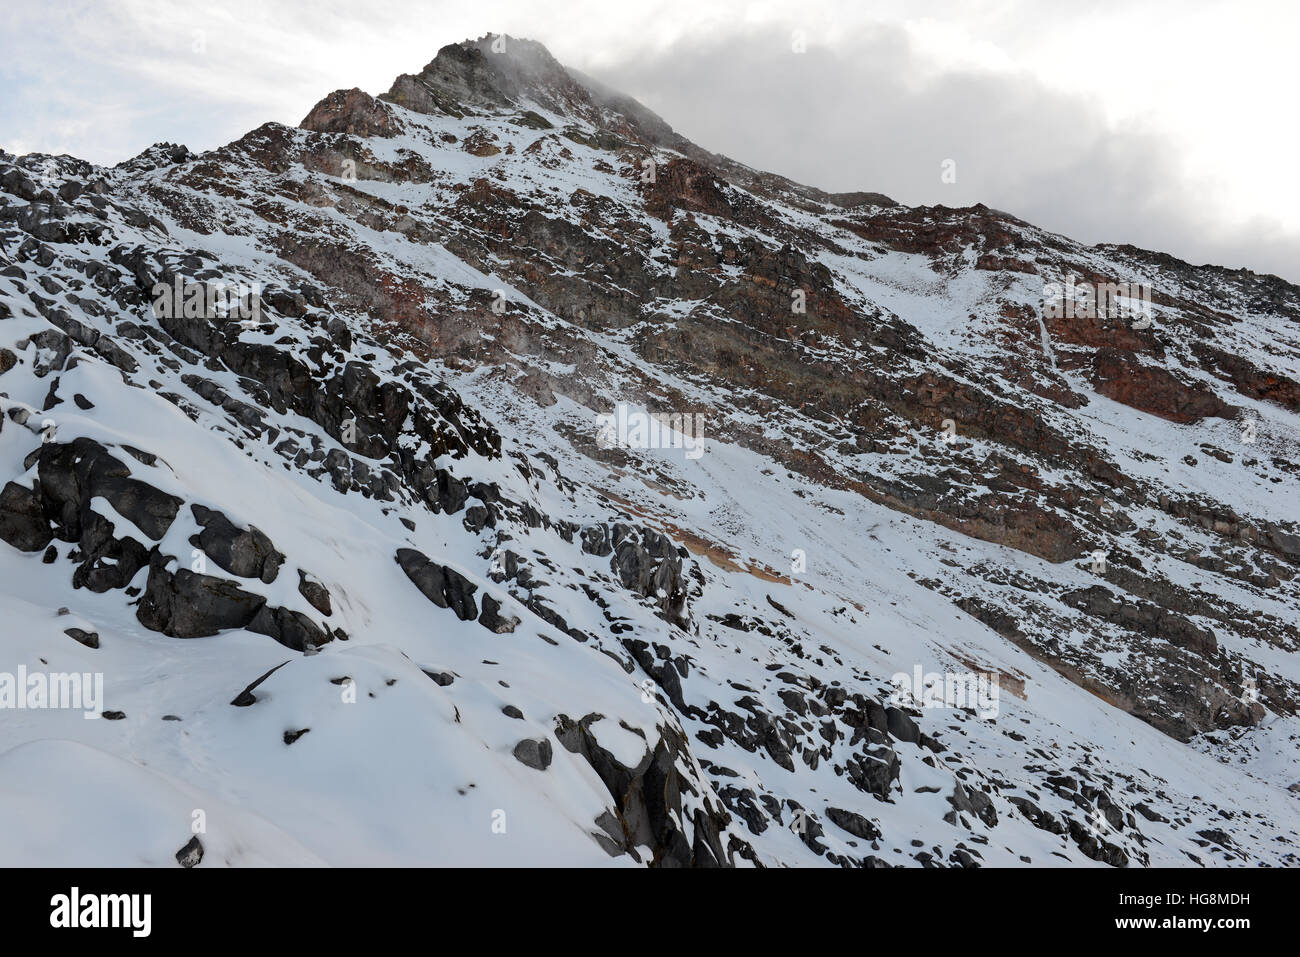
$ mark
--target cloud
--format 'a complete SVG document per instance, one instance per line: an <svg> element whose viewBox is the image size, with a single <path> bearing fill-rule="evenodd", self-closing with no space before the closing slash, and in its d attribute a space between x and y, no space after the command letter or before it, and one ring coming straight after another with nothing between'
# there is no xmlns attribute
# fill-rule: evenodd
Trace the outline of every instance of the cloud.
<svg viewBox="0 0 1300 957"><path fill-rule="evenodd" d="M1083 96L1050 88L1029 72L974 68L947 70L920 51L910 30L879 24L842 39L833 47L808 43L805 53L793 52L791 31L775 26L740 28L728 34L684 38L673 46L592 68L597 78L638 98L683 134L707 149L830 191L876 190L908 204L963 206L981 202L1082 242L1129 243L1170 253L1184 259L1269 272L1300 282L1300 234L1263 213L1242 222L1225 222L1216 196L1217 184L1185 172L1179 141L1152 125L1135 120L1110 122L1099 104ZM942 180L946 160L955 161L955 183Z"/></svg>

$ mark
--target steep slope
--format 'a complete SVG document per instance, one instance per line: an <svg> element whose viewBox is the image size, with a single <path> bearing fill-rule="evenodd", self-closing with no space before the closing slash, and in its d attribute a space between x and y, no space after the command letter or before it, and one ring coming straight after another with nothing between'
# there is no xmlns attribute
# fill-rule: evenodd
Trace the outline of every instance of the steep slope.
<svg viewBox="0 0 1300 957"><path fill-rule="evenodd" d="M830 195L705 152L639 104L563 68L537 43L492 36L448 47L377 99L355 89L327 95L295 129L270 123L209 154L163 143L111 170L63 157L0 155L0 551L3 674L103 674L102 719L37 705L5 714L2 862L171 863L197 830L205 866L216 863L939 865L1296 864L1299 557L1295 451L1300 432L1300 290L1273 277L1191 265L1131 247L1085 247L990 209L905 208L876 193ZM1085 290L1118 283L1150 309L1112 317ZM90 810L78 785L90 773L106 785Z"/></svg>

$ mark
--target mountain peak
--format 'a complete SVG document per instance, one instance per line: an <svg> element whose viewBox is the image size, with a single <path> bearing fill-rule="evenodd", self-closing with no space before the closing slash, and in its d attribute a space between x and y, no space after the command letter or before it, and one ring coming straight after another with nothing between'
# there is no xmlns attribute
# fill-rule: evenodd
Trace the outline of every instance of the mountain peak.
<svg viewBox="0 0 1300 957"><path fill-rule="evenodd" d="M558 113L570 113L591 106L591 92L580 83L537 41L516 38L501 34L486 34L480 38L447 45L417 74L401 74L383 98L418 112L446 112L456 115L475 110L494 110L520 106L527 102Z"/></svg>

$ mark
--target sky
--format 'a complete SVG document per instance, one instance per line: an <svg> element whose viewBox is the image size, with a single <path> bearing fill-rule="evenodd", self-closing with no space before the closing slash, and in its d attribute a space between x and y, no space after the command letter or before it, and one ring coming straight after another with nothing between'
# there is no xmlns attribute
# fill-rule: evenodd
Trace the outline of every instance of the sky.
<svg viewBox="0 0 1300 957"><path fill-rule="evenodd" d="M68 153L102 164L118 163L156 142L181 142L197 152L224 144L269 120L295 125L330 90L355 87L382 94L398 74L418 72L444 44L496 32L542 41L559 60L639 99L681 133L707 149L830 191L876 190L907 204L987 205L1084 242L1132 243L1190 260L1270 272L1300 283L1300 132L1294 99L1300 88L1300 2L1258 0L1077 0L1068 4L1045 0L758 0L602 0L477 0L473 3L417 0L237 0L202 4L152 0L6 0L0 7L0 147L14 153Z"/></svg>

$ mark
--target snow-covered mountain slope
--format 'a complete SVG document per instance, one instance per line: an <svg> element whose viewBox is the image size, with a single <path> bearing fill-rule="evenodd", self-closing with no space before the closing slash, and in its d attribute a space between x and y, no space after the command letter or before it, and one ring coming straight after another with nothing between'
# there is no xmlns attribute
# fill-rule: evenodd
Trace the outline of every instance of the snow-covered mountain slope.
<svg viewBox="0 0 1300 957"><path fill-rule="evenodd" d="M639 104L568 72L531 41L491 37L451 46L377 100L356 89L326 96L297 129L269 124L210 154L162 143L111 170L61 156L0 157L0 863L176 864L334 864L882 866L1295 865L1300 828L1297 444L1300 438L1300 290L1273 277L1188 264L1132 247L1085 247L991 209L905 208L876 193L829 195L700 150ZM1150 314L1135 321L1052 307L1053 287L1130 283L1149 290ZM75 674L91 695L55 709Z"/></svg>

